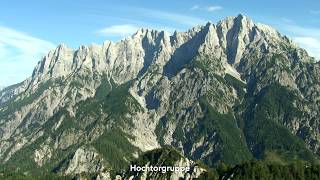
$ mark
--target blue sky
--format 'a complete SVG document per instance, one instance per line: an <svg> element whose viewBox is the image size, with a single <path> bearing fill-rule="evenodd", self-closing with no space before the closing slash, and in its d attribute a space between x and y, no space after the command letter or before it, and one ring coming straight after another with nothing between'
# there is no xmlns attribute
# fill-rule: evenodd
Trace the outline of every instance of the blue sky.
<svg viewBox="0 0 320 180"><path fill-rule="evenodd" d="M313 56L320 57L320 0L299 1L295 0L270 0L266 1L248 0L167 0L156 1L136 0L50 0L43 1L37 0L20 1L15 0L1 1L0 10L0 87L20 82L30 76L35 65L49 50L61 43L65 43L72 48L76 48L83 44L100 43L106 40L116 41L132 34L140 27L154 28L171 32L175 30L184 31L193 26L202 25L209 21L215 23L227 16L235 16L241 13L250 17L256 22L266 23L274 27L284 34L290 37L307 50Z"/></svg>

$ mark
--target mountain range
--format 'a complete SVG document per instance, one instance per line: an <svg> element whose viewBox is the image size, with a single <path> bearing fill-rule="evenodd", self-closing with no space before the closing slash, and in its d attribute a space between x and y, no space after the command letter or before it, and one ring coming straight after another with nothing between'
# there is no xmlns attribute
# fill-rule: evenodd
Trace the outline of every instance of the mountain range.
<svg viewBox="0 0 320 180"><path fill-rule="evenodd" d="M209 22L205 25L195 27L185 32L175 32L171 35L167 32L141 28L132 36L118 42L105 41L102 45L81 46L75 50L62 44L42 58L34 69L32 75L21 83L4 88L0 92L0 166L9 171L29 175L41 175L50 173L61 176L82 178L109 179L120 176L124 179L180 179L209 178L211 169L223 164L234 166L251 160L262 160L283 164L299 161L315 164L319 162L320 148L320 64L302 48L270 26L253 22L250 18L240 14L236 17L228 17L215 24ZM133 174L128 171L129 164L134 162L144 164L159 164L186 165L191 167L191 171L185 174L173 173L166 175L147 173Z"/></svg>

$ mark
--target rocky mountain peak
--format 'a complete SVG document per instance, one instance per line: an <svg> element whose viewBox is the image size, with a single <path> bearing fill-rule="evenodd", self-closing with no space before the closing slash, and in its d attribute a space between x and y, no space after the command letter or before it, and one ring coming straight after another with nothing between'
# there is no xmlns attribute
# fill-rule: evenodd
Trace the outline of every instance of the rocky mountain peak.
<svg viewBox="0 0 320 180"><path fill-rule="evenodd" d="M214 57L225 64L227 63L236 68L239 64L242 58L243 53L251 47L266 49L271 45L286 40L274 28L260 23L254 24L249 17L240 14L235 17L228 17L220 21L216 25L210 22L206 23L204 26L197 26L192 28L185 32L179 32L175 31L172 35L164 31L159 31L147 28L141 28L130 37L118 42L105 41L102 45L81 46L76 51L69 48L64 44L60 44L56 49L49 52L38 64L33 73L33 83L36 84L43 79L68 76L76 72L95 72L107 74L110 77L116 76L113 78L120 83L127 81L139 74L144 73L146 69L150 66L156 65L159 73L162 73L162 70L169 74L174 73L193 58L197 54L206 54ZM289 40L284 43L293 44ZM182 62L181 59L187 59ZM175 61L179 58L179 62Z"/></svg>
<svg viewBox="0 0 320 180"><path fill-rule="evenodd" d="M61 43L55 50L51 50L38 64L34 70L31 80L31 86L52 78L72 76L76 73L95 73L106 74L117 82L122 83L130 80L138 75L142 75L150 67L157 70L157 73L174 74L198 54L205 54L217 60L225 66L229 63L235 70L243 59L243 54L247 51L255 49L260 52L277 51L279 48L278 43L284 44L295 49L300 49L291 40L286 37L282 37L280 33L270 26L259 23L255 23L248 17L240 13L237 17L227 17L216 24L209 22L202 26L197 26L192 28L185 32L179 32L175 31L172 35L164 31L159 31L147 28L141 28L134 34L130 37L118 42L105 41L102 45L80 46L76 51ZM301 49L297 51L296 59L305 60L307 55L305 51Z"/></svg>
<svg viewBox="0 0 320 180"><path fill-rule="evenodd" d="M48 78L53 78L67 75L70 68L73 62L74 51L70 48L69 48L64 44L59 44L55 50L52 50L45 56L43 58L34 69L32 77L34 81L32 82L37 82L43 78L47 79Z"/></svg>
<svg viewBox="0 0 320 180"><path fill-rule="evenodd" d="M149 37L153 37L159 34L161 31L155 30L156 29L144 28L139 28L136 33L134 33L133 37L140 37L142 38L146 36Z"/></svg>

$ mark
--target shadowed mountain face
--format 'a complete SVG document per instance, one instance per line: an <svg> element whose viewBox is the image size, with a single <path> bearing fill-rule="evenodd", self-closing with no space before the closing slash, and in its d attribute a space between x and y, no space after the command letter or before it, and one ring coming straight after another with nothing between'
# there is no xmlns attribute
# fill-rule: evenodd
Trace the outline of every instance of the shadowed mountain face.
<svg viewBox="0 0 320 180"><path fill-rule="evenodd" d="M236 17L228 17L215 25L210 23L193 28L186 32L176 32L172 35L155 30L141 29L131 37L116 43L107 41L102 45L81 46L78 50L73 50L62 44L46 55L34 69L32 76L19 84L8 87L0 91L0 166L21 172L36 173L52 172L64 175L94 174L101 179L113 177L116 172L126 172L128 165L144 152L167 146L174 147L181 158L174 158L170 163L189 163L195 171L193 162L201 161L210 168L222 162L233 165L252 159L264 159L288 162L299 160L317 163L320 152L319 130L320 104L320 65L302 49L268 25L254 23L247 17L240 15ZM200 168L199 173L188 176L196 178L207 171ZM186 174L172 174L165 177L186 177ZM158 177L154 173L149 177ZM124 177L130 178L127 173Z"/></svg>

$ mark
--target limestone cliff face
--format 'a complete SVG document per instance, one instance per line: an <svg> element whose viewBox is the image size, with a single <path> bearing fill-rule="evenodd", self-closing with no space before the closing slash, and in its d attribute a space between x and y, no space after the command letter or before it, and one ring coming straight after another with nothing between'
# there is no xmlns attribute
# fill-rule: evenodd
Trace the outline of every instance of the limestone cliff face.
<svg viewBox="0 0 320 180"><path fill-rule="evenodd" d="M54 169L61 174L98 173L102 177L109 176L108 171L116 166L114 161L124 163L143 152L167 145L175 147L189 159L205 161L209 166L221 161L233 164L244 160L263 156L264 152L271 150L276 146L268 146L264 140L270 138L266 133L256 132L260 124L267 122L281 129L297 147L305 146L304 153L316 156L320 153L319 131L320 66L302 49L268 25L256 24L248 17L241 15L235 17L228 17L216 24L208 23L203 26L194 27L186 32L176 32L171 35L166 32L142 28L130 37L116 43L107 41L101 45L80 46L76 51L62 44L48 53L36 66L31 77L20 83L0 90L0 158L4 165L17 163L17 158L24 157L41 169ZM109 157L118 157L105 152L104 147L114 148L127 155L120 160ZM291 148L280 139L277 144L289 152ZM264 138L258 139L255 134ZM286 93L280 95L278 91Z"/></svg>

